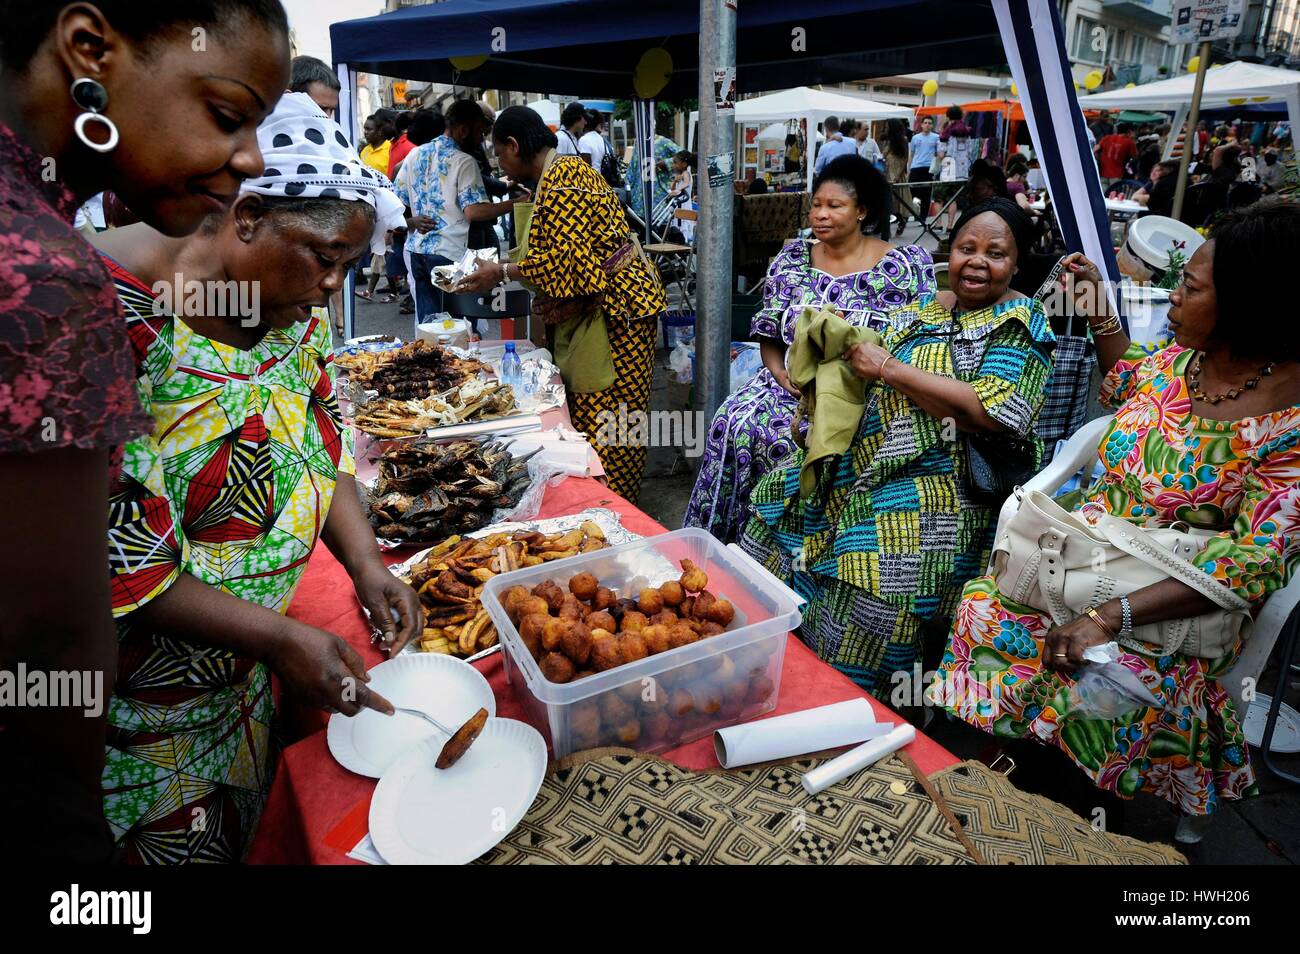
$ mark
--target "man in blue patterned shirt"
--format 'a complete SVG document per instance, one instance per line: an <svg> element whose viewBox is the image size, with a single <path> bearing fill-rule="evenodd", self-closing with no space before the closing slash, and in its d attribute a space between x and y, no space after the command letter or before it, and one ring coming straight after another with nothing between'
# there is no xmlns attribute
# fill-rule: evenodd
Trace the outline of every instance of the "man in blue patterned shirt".
<svg viewBox="0 0 1300 954"><path fill-rule="evenodd" d="M411 254L412 271L415 282L416 324L428 321L443 309L443 293L431 283L432 267L460 261L466 251L470 222L490 221L511 211L514 201L492 202L487 195L478 165L467 149L483 139L488 121L476 101L459 99L447 109L445 133L411 152L404 161L394 183L397 194L407 206L408 233L405 246Z"/></svg>

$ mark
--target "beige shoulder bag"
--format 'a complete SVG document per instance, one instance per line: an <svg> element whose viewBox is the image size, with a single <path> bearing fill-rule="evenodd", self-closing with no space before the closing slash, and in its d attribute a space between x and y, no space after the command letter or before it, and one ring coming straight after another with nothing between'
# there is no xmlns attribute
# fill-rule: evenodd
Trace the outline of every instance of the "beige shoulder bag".
<svg viewBox="0 0 1300 954"><path fill-rule="evenodd" d="M1121 641L1127 646L1149 656L1176 653L1214 659L1234 648L1251 607L1250 603L1190 562L1215 533L1181 525L1147 530L1106 513L1095 519L1066 510L1042 492L1017 490L1019 507L994 544L992 572L1000 590L1012 600L1049 614L1059 627L1099 604L1172 577L1210 598L1220 608L1195 618L1164 621L1135 627L1132 637Z"/></svg>

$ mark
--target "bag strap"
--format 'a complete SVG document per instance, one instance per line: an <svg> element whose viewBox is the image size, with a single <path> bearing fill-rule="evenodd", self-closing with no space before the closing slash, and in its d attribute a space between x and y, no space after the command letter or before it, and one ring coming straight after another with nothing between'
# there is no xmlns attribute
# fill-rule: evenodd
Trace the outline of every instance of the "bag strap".
<svg viewBox="0 0 1300 954"><path fill-rule="evenodd" d="M1195 565L1155 544L1138 528L1121 519L1108 515L1099 520L1096 526L1112 545L1134 557L1165 572L1201 593L1223 609L1236 612L1249 613L1251 604L1232 590L1220 584Z"/></svg>

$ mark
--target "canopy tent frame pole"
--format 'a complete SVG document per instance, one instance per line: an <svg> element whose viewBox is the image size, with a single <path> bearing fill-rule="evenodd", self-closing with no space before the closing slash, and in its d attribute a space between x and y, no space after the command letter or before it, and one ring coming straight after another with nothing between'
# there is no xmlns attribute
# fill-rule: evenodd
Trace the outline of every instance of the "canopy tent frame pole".
<svg viewBox="0 0 1300 954"><path fill-rule="evenodd" d="M1177 140L1177 136L1187 121L1189 109L1188 104L1179 104L1175 109L1170 132L1167 138L1162 157L1162 161L1167 161L1172 156ZM1192 139L1192 131L1189 127L1184 138L1184 152L1188 148Z"/></svg>
<svg viewBox="0 0 1300 954"><path fill-rule="evenodd" d="M632 97L633 135L637 144L636 153L640 158L640 168L635 172L643 203L645 236L644 241L648 244L653 243L654 199L654 184L657 160L655 154L656 131L655 124L655 101Z"/></svg>
<svg viewBox="0 0 1300 954"><path fill-rule="evenodd" d="M806 178L806 189L811 195L814 176L815 152L820 150L816 143L816 121L813 114L809 113L804 118L807 131L807 140L804 155Z"/></svg>
<svg viewBox="0 0 1300 954"><path fill-rule="evenodd" d="M700 112L696 191L700 206L696 242L698 272L695 394L697 407L709 422L730 391L730 361L734 188L734 175L714 183L709 174L709 156L731 160L735 153L736 122L732 109L718 109L714 86L714 70L736 68L736 9L725 0L700 0L698 97Z"/></svg>
<svg viewBox="0 0 1300 954"><path fill-rule="evenodd" d="M349 141L355 146L358 138L356 119L356 106L358 99L357 72L349 68L348 63L338 63L336 69L341 88L337 119ZM355 273L353 269L349 269L345 277L344 286L342 290L343 336L346 341L355 337Z"/></svg>
<svg viewBox="0 0 1300 954"><path fill-rule="evenodd" d="M1188 134L1185 141L1185 147L1180 157L1178 176L1171 214L1172 218L1180 220L1184 201L1191 156L1195 139L1195 130L1198 121L1206 74L1208 70L1212 46L1211 42L1205 41L1200 46L1198 57L1198 66L1194 88L1188 112Z"/></svg>

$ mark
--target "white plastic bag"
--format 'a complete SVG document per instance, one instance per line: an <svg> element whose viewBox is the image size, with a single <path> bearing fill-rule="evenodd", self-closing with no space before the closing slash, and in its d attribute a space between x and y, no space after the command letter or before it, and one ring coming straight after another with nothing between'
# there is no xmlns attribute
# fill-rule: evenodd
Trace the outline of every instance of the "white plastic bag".
<svg viewBox="0 0 1300 954"><path fill-rule="evenodd" d="M1160 702L1132 671L1117 663L1122 651L1116 642L1110 642L1103 645L1090 647L1084 652L1085 664L1079 671L1070 692L1070 716L1085 719L1113 719L1141 708L1160 706Z"/></svg>
<svg viewBox="0 0 1300 954"><path fill-rule="evenodd" d="M733 393L746 384L763 368L763 362L758 345L751 343L741 343L735 359L731 362L730 371L730 389Z"/></svg>
<svg viewBox="0 0 1300 954"><path fill-rule="evenodd" d="M669 353L668 367L675 381L682 384L689 384L693 382L693 373L694 367L693 362L694 350L693 345L681 342Z"/></svg>

